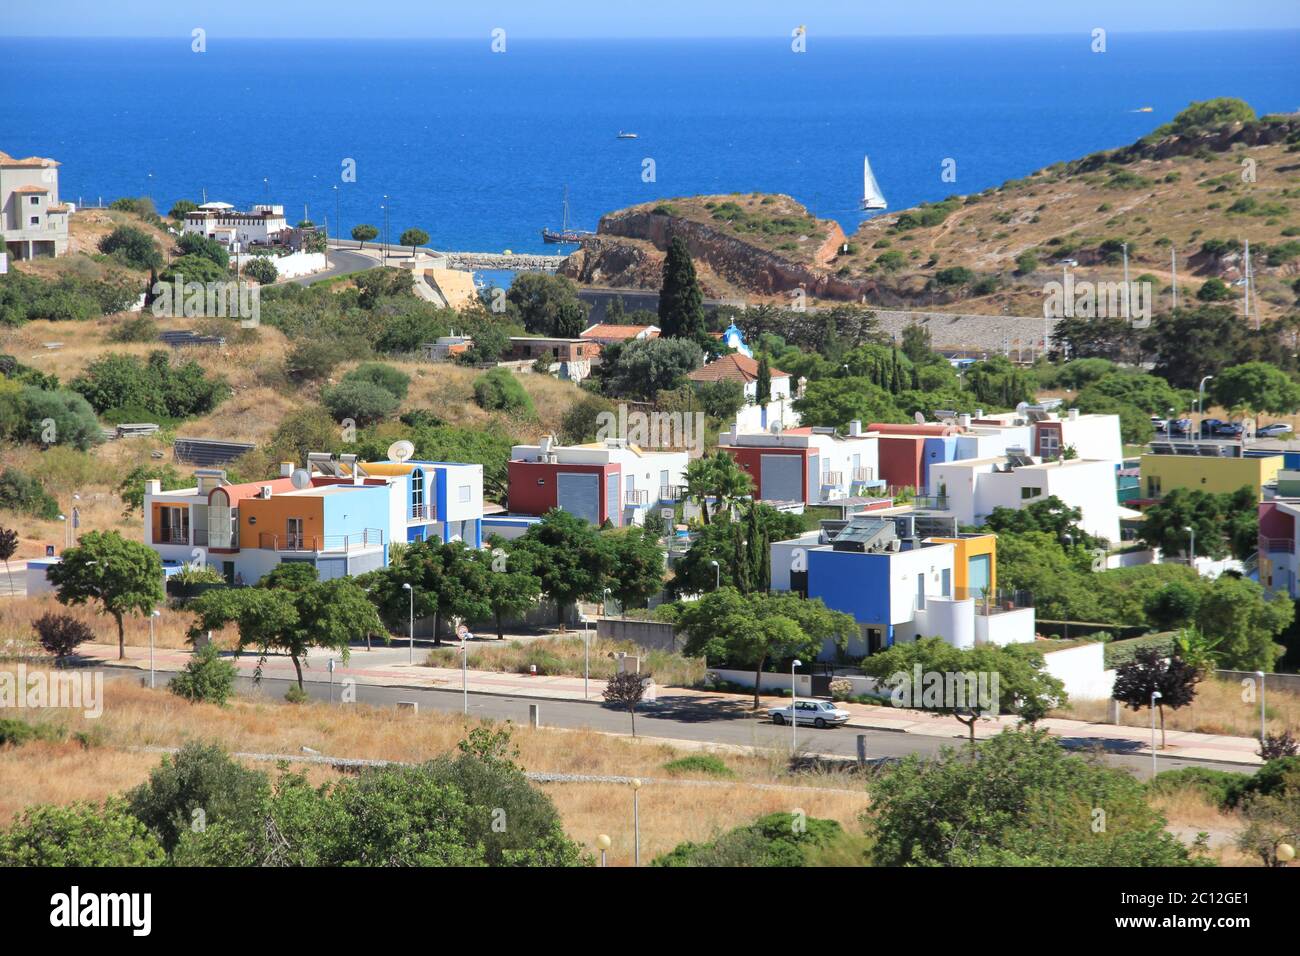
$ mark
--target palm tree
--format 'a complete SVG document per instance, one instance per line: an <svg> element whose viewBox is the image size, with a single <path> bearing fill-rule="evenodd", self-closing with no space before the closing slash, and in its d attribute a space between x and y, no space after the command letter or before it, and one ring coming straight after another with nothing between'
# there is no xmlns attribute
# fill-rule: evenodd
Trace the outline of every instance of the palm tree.
<svg viewBox="0 0 1300 956"><path fill-rule="evenodd" d="M708 525L711 521L708 506L708 497L712 491L713 481L713 468L711 456L705 456L689 461L684 474L688 499L701 506L704 523Z"/></svg>
<svg viewBox="0 0 1300 956"><path fill-rule="evenodd" d="M729 512L734 503L752 494L753 484L749 474L739 467L731 456L718 451L712 458L711 474L712 482L712 492L717 501L717 511L725 510Z"/></svg>

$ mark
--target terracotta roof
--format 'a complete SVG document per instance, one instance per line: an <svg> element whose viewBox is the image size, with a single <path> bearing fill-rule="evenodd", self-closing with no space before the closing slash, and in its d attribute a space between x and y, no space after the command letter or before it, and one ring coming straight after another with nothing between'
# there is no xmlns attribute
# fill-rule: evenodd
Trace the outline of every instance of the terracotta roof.
<svg viewBox="0 0 1300 956"><path fill-rule="evenodd" d="M263 486L271 486L273 495L278 493L295 490L291 477L277 477L261 481L240 483L220 486L220 490L226 493L232 506L239 501L257 496Z"/></svg>
<svg viewBox="0 0 1300 956"><path fill-rule="evenodd" d="M34 156L18 159L0 150L0 166L11 167L24 167L39 168L51 166L60 166L59 162L51 159Z"/></svg>
<svg viewBox="0 0 1300 956"><path fill-rule="evenodd" d="M711 382L725 380L737 381L746 384L757 380L758 362L740 353L731 353L690 373L686 378L696 382ZM789 374L776 368L770 368L771 379L788 378Z"/></svg>
<svg viewBox="0 0 1300 956"><path fill-rule="evenodd" d="M657 337L659 333L658 327L651 325L625 325L605 323L591 325L580 334L582 338L604 340L623 340L636 338L644 333L650 338Z"/></svg>
<svg viewBox="0 0 1300 956"><path fill-rule="evenodd" d="M47 193L49 192L48 188L37 185L24 185L13 190L13 192L20 193Z"/></svg>
<svg viewBox="0 0 1300 956"><path fill-rule="evenodd" d="M52 205L46 208L48 213L65 213L69 211L69 207L63 203L58 205Z"/></svg>

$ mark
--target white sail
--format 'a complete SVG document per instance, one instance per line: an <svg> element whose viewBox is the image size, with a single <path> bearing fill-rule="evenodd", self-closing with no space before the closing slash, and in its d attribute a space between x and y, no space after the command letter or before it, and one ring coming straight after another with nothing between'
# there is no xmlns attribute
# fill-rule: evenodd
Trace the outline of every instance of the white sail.
<svg viewBox="0 0 1300 956"><path fill-rule="evenodd" d="M863 196L860 206L861 210L882 210L887 208L887 203L872 172L868 157L864 156L864 169L863 173L864 181Z"/></svg>

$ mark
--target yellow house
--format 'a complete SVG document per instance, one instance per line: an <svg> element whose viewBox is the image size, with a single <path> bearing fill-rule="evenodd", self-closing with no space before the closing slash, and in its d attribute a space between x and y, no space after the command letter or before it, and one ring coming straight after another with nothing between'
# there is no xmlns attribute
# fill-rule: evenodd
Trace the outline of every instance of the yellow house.
<svg viewBox="0 0 1300 956"><path fill-rule="evenodd" d="M1261 457L1224 457L1178 454L1143 454L1140 460L1140 493L1143 498L1159 499L1176 487L1212 493L1233 493L1243 486L1251 486L1257 498L1262 499L1262 487L1276 480L1284 465L1284 457L1280 455Z"/></svg>

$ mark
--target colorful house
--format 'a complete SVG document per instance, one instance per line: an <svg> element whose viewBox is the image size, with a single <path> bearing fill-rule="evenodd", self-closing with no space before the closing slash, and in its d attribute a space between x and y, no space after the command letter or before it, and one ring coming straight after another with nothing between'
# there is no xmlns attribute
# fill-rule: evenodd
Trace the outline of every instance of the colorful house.
<svg viewBox="0 0 1300 956"><path fill-rule="evenodd" d="M809 598L819 598L830 608L853 615L861 635L850 643L845 656L859 658L919 637L938 636L959 649L986 643L1005 644L1033 641L1035 634L1035 613L1026 595L1002 594L997 589L995 535L948 532L938 536L922 536L926 527L911 515L879 516L857 515L837 529L828 522L823 530L772 545L773 590L794 590ZM838 651L828 643L818 659L836 659Z"/></svg>
<svg viewBox="0 0 1300 956"><path fill-rule="evenodd" d="M874 492L882 486L878 478L878 435L861 430L861 422L850 422L848 435L841 435L833 428L801 427L772 432L726 432L719 437L718 451L730 455L751 478L756 500L793 501L811 504Z"/></svg>
<svg viewBox="0 0 1300 956"><path fill-rule="evenodd" d="M688 374L687 379L695 386L722 381L734 382L741 386L745 402L737 414L736 421L731 430L738 433L762 432L774 427L788 429L799 425L799 417L792 407L794 396L790 374L776 368L770 368L770 387L769 400L763 404L758 403L757 384L759 363L746 352L729 353Z"/></svg>
<svg viewBox="0 0 1300 956"><path fill-rule="evenodd" d="M599 526L607 521L616 527L642 523L647 512L654 507L670 508L681 496L688 456L686 451L650 451L624 439L609 438L602 441L570 446L555 445L551 436L544 436L538 445L514 445L509 466L509 502L511 515L540 516L557 507Z"/></svg>
<svg viewBox="0 0 1300 956"><path fill-rule="evenodd" d="M1256 496L1262 499L1264 486L1275 482L1285 465L1284 455L1247 456L1242 454L1242 446L1235 442L1193 441L1151 442L1151 452L1141 455L1139 467L1141 496L1148 501L1158 500L1175 487L1214 493L1232 493L1244 486L1251 487Z"/></svg>

